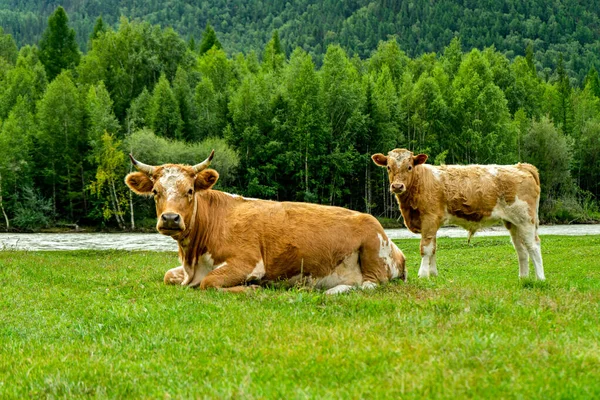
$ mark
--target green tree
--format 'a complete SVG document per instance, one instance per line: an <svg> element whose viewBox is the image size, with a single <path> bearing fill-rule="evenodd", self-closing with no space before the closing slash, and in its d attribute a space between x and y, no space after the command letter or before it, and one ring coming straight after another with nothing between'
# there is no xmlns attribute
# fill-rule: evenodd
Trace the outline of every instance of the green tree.
<svg viewBox="0 0 600 400"><path fill-rule="evenodd" d="M558 108L557 119L555 120L567 135L571 134L573 128L572 125L573 111L571 95L572 93L572 89L568 75L564 65L563 57L561 52L559 59L556 72L557 78L556 84L558 95Z"/></svg>
<svg viewBox="0 0 600 400"><path fill-rule="evenodd" d="M571 147L565 135L559 132L548 118L544 117L539 121L534 121L531 126L529 131L523 139L524 155L524 161L528 162L534 165L539 169L542 193L542 199L548 201L559 198L565 193L570 193L572 189L572 183L570 171L570 165L572 158Z"/></svg>
<svg viewBox="0 0 600 400"><path fill-rule="evenodd" d="M101 136L99 141L94 148L94 162L97 166L95 180L91 182L90 187L91 192L97 196L102 202L102 213L104 220L108 220L114 217L119 228L123 230L126 226L123 209L126 207L128 191L121 185L116 185L126 173L125 166L126 155L120 150L121 145L120 141L113 135L105 131Z"/></svg>
<svg viewBox="0 0 600 400"><path fill-rule="evenodd" d="M32 149L31 134L36 128L33 116L27 101L23 96L19 96L14 107L2 125L0 132L0 208L4 217L6 229L10 229L9 214L14 213L19 199L23 194L24 188L32 188L32 161L30 153Z"/></svg>
<svg viewBox="0 0 600 400"><path fill-rule="evenodd" d="M191 141L197 140L199 135L198 122L198 114L195 101L194 100L194 93L190 85L188 74L183 68L178 68L173 84L173 92L178 104L182 122L181 131L181 137L186 140Z"/></svg>
<svg viewBox="0 0 600 400"><path fill-rule="evenodd" d="M87 95L86 104L86 110L88 118L88 138L93 149L100 144L103 134L107 132L113 135L119 134L120 126L112 110L113 104L109 94L102 81L98 85L90 87Z"/></svg>
<svg viewBox="0 0 600 400"><path fill-rule="evenodd" d="M222 45L218 39L214 30L211 25L207 23L205 30L202 36L202 41L199 48L198 52L200 55L204 54L213 48L217 49L222 49Z"/></svg>
<svg viewBox="0 0 600 400"><path fill-rule="evenodd" d="M285 53L280 43L279 34L277 30L275 30L270 41L267 44L264 51L263 62L263 66L266 71L271 71L276 72L282 69L285 59Z"/></svg>
<svg viewBox="0 0 600 400"><path fill-rule="evenodd" d="M12 35L3 33L5 32L0 26L0 55L3 59L9 63L14 65L17 61L18 53L17 47Z"/></svg>
<svg viewBox="0 0 600 400"><path fill-rule="evenodd" d="M35 112L35 104L43 95L47 85L46 75L43 67L39 60L36 47L25 46L20 51L15 68L10 69L6 74L5 80L0 85L0 119L5 118L16 103L19 96L23 97L31 112Z"/></svg>
<svg viewBox="0 0 600 400"><path fill-rule="evenodd" d="M40 50L40 59L45 68L49 81L53 80L63 69L71 69L76 67L80 61L80 54L78 45L75 38L75 31L68 26L68 18L64 9L60 5L48 19L48 27L44 32L39 44Z"/></svg>
<svg viewBox="0 0 600 400"><path fill-rule="evenodd" d="M180 112L177 100L165 75L163 73L153 91L148 114L150 125L154 131L159 136L175 139L181 139L183 123Z"/></svg>
<svg viewBox="0 0 600 400"><path fill-rule="evenodd" d="M87 213L87 200L84 193L86 185L83 167L84 156L87 150L87 138L82 128L83 112L78 90L72 80L69 72L63 72L50 83L43 97L39 102L37 109L37 119L39 123L39 130L35 139L34 156L36 163L35 170L40 172L38 185L47 193L51 193L54 212L75 222L78 217Z"/></svg>
<svg viewBox="0 0 600 400"><path fill-rule="evenodd" d="M592 66L586 77L584 84L584 86L588 86L589 85L591 91L596 97L600 98L600 78L599 78L597 70Z"/></svg>

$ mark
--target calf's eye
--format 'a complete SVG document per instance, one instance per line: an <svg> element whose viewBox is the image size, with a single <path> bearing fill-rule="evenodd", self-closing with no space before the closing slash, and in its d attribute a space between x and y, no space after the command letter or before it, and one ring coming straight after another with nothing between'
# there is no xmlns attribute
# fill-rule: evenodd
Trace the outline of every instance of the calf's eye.
<svg viewBox="0 0 600 400"><path fill-rule="evenodd" d="M191 195L189 196L193 195L193 189L189 189L188 191L188 195Z"/></svg>
<svg viewBox="0 0 600 400"><path fill-rule="evenodd" d="M408 166L408 171L411 171L412 170L412 166Z"/></svg>
<svg viewBox="0 0 600 400"><path fill-rule="evenodd" d="M153 195L157 195L158 193L156 189L153 189L152 191Z"/></svg>

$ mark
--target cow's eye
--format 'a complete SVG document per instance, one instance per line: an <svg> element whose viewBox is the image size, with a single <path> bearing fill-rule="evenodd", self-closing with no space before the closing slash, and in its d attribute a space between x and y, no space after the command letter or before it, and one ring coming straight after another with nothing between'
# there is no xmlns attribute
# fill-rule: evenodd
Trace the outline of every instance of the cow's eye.
<svg viewBox="0 0 600 400"><path fill-rule="evenodd" d="M389 166L387 166L387 170L390 171L391 169L391 167Z"/></svg>
<svg viewBox="0 0 600 400"><path fill-rule="evenodd" d="M193 195L193 189L190 188L188 191L188 195L191 195L189 196Z"/></svg>
<svg viewBox="0 0 600 400"><path fill-rule="evenodd" d="M156 189L153 189L152 192L154 196L155 194L155 197L158 193Z"/></svg>
<svg viewBox="0 0 600 400"><path fill-rule="evenodd" d="M412 166L409 165L408 167L408 171L411 171L412 170Z"/></svg>

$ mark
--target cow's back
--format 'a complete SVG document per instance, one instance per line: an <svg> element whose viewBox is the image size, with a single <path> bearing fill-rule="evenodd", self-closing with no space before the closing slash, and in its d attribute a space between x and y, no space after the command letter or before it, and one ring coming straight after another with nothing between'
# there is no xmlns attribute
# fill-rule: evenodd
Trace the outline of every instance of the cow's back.
<svg viewBox="0 0 600 400"><path fill-rule="evenodd" d="M379 241L379 237L387 239L383 229L377 220L370 215L342 208L305 203L264 201L263 200L241 202L234 212L235 221L232 231L236 235L231 237L238 247L250 241L258 244L266 269L265 280L280 280L298 275L327 276L338 266L349 262L354 258L358 261L357 257L362 245L369 239ZM247 235L238 235L243 230Z"/></svg>

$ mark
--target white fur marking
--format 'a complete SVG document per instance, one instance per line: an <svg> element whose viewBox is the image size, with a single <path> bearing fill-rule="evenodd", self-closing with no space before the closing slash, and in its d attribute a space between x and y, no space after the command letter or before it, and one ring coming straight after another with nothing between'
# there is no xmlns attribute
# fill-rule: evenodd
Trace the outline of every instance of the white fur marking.
<svg viewBox="0 0 600 400"><path fill-rule="evenodd" d="M187 277L182 283L182 285L187 285L193 287L198 286L206 275L215 269L221 268L226 265L226 261L216 266L215 267L214 260L209 252L202 254L195 268L188 266L184 266Z"/></svg>
<svg viewBox="0 0 600 400"><path fill-rule="evenodd" d="M254 198L252 198L241 196L237 194L233 194L225 192L224 193L234 198L240 198L245 200L254 201L256 201L260 199Z"/></svg>
<svg viewBox="0 0 600 400"><path fill-rule="evenodd" d="M386 241L380 233L376 233L380 241L380 245L379 256L383 261L389 274L390 274L390 279L398 278L399 274L399 270L393 257L393 252L394 250L392 246L396 247L395 246L392 241L388 239Z"/></svg>
<svg viewBox="0 0 600 400"><path fill-rule="evenodd" d="M263 278L266 272L264 263L262 259L256 264L256 265L252 272L247 276L246 281L257 280L259 280Z"/></svg>
<svg viewBox="0 0 600 400"><path fill-rule="evenodd" d="M181 170L176 167L169 167L163 169L163 173L159 181L161 185L165 189L166 195L168 201L174 200L179 194L179 191L177 187L179 182L185 182L185 176Z"/></svg>
<svg viewBox="0 0 600 400"><path fill-rule="evenodd" d="M326 291L325 294L329 295L333 295L347 292L353 289L353 286L348 285L344 285L342 284L343 285L338 285Z"/></svg>
<svg viewBox="0 0 600 400"><path fill-rule="evenodd" d="M421 278L430 276L431 269L430 268L430 260L433 254L433 250L434 242L432 241L429 245L423 246L423 253L422 260L419 271L418 276Z"/></svg>

